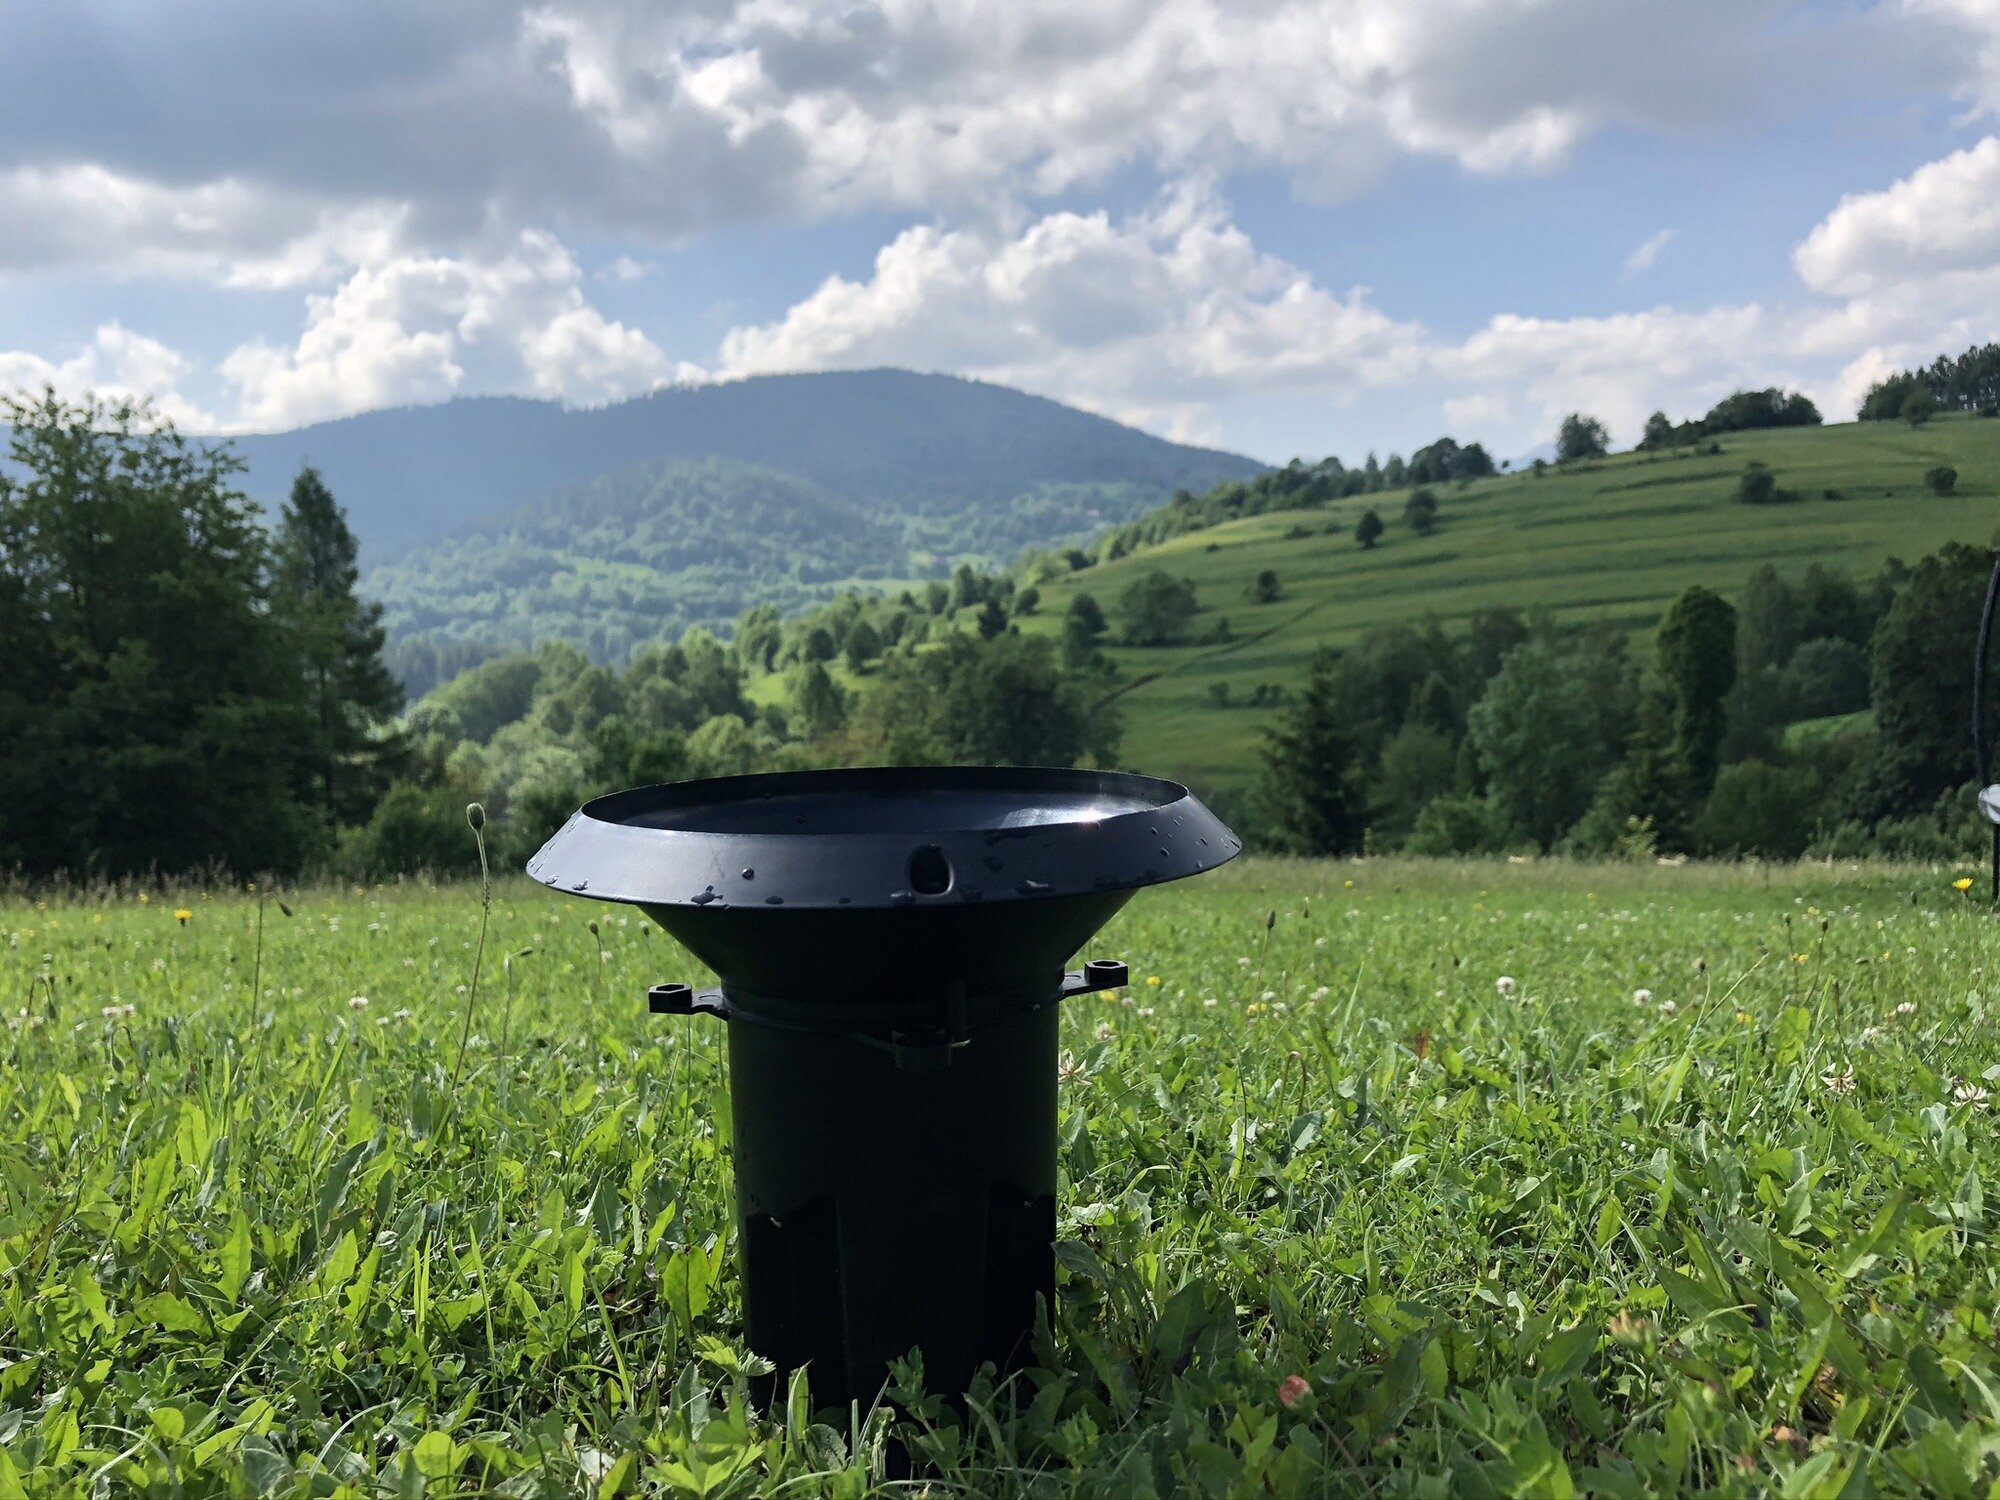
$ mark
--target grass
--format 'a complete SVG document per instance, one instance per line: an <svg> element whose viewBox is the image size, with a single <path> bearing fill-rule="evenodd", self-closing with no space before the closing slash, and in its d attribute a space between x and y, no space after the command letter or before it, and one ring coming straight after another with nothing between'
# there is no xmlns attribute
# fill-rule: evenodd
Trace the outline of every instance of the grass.
<svg viewBox="0 0 2000 1500"><path fill-rule="evenodd" d="M482 914L477 887L131 896L0 903L0 980L9 999L0 1110L0 1493L857 1495L920 1490L888 1477L891 1426L934 1495L1975 1493L2000 1482L2000 1357L1985 1181L2000 1176L1992 986L2000 926L1942 870L1254 861L1140 898L1093 949L1132 962L1132 989L1066 1010L1060 1315L1037 1368L958 1425L932 1403L815 1417L803 1390L763 1413L749 1403L736 1299L725 1072L716 1029L644 1014L647 984L696 976L687 957L636 915L500 882L463 1075L452 1077Z"/></svg>
<svg viewBox="0 0 2000 1500"><path fill-rule="evenodd" d="M1439 488L1440 526L1420 538L1399 523L1405 492L1350 498L1320 510L1279 512L1190 534L1047 585L1037 628L1054 630L1074 593L1089 590L1115 618L1119 593L1142 572L1156 567L1194 579L1202 608L1191 633L1201 635L1226 616L1235 639L1220 645L1114 650L1127 729L1121 756L1131 765L1210 788L1238 786L1253 772L1269 711L1245 706L1257 684L1295 685L1314 649L1351 640L1371 626L1432 619L1458 629L1474 611L1501 606L1573 620L1610 618L1638 632L1649 630L1675 595L1697 581L1731 596L1767 561L1794 576L1812 562L1867 578L1892 554L1911 562L1950 541L1985 543L1995 535L1993 500L2000 492L2000 422L1956 417L1913 429L1895 422L1735 434L1721 439L1722 453L1625 454L1579 467ZM1793 504L1748 507L1735 500L1736 478L1752 459L1771 466L1780 486L1802 496ZM1355 520L1372 505L1390 526L1380 547L1364 553L1352 539ZM1253 603L1249 585L1267 567L1279 573L1284 594L1274 604ZM1959 470L1957 494L1935 497L1922 476L1939 463ZM1225 684L1234 700L1224 707L1211 694Z"/></svg>

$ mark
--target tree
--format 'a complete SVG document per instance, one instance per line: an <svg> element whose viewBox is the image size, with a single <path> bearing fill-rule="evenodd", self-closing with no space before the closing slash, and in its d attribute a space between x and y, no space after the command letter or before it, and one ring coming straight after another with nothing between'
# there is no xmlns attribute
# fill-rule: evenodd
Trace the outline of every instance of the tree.
<svg viewBox="0 0 2000 1500"><path fill-rule="evenodd" d="M976 616L976 626L981 637L990 640L1005 632L1008 627L1008 613L997 599L989 597L981 606Z"/></svg>
<svg viewBox="0 0 2000 1500"><path fill-rule="evenodd" d="M1412 492L1406 501L1403 513L1403 522L1419 535L1427 535L1436 528L1439 505L1435 492L1426 487L1421 487Z"/></svg>
<svg viewBox="0 0 2000 1500"><path fill-rule="evenodd" d="M1414 718L1402 726L1383 746L1370 795L1371 832L1395 843L1406 838L1423 808L1433 799L1451 792L1455 784L1456 752L1451 737L1442 730Z"/></svg>
<svg viewBox="0 0 2000 1500"><path fill-rule="evenodd" d="M1038 610L1042 596L1039 587L1031 585L1021 589L1015 596L1012 605L1012 613L1018 617L1032 616Z"/></svg>
<svg viewBox="0 0 2000 1500"><path fill-rule="evenodd" d="M1702 435L1713 435L1736 431L1811 425L1820 425L1822 418L1814 403L1803 394L1770 388L1758 391L1737 391L1720 401L1701 419L1699 430Z"/></svg>
<svg viewBox="0 0 2000 1500"><path fill-rule="evenodd" d="M1714 782L1726 723L1725 700L1736 676L1736 612L1724 599L1697 584L1684 591L1669 609L1656 635L1657 668L1672 697L1672 766L1680 788L1679 809L1689 813L1705 799Z"/></svg>
<svg viewBox="0 0 2000 1500"><path fill-rule="evenodd" d="M309 465L300 469L280 518L275 545L274 611L294 630L301 656L313 733L305 752L311 760L320 804L329 823L338 827L364 822L402 765L407 744L391 723L404 704L403 690L383 662L382 607L358 597L357 543L342 510L317 471Z"/></svg>
<svg viewBox="0 0 2000 1500"><path fill-rule="evenodd" d="M1676 436L1675 427L1664 411L1656 410L1647 418L1638 447L1642 450L1654 450L1674 445Z"/></svg>
<svg viewBox="0 0 2000 1500"><path fill-rule="evenodd" d="M1357 523L1354 534L1356 540L1364 550L1372 550L1378 543L1386 528L1377 511L1371 508L1364 512Z"/></svg>
<svg viewBox="0 0 2000 1500"><path fill-rule="evenodd" d="M879 689L865 696L857 713L857 732L870 751L890 763L973 763L1068 766L1087 761L1106 763L1115 758L1119 724L1114 714L1092 704L1085 687L1059 670L1050 641L1013 632L984 642L960 632L931 653L894 659L886 668Z"/></svg>
<svg viewBox="0 0 2000 1500"><path fill-rule="evenodd" d="M1935 495L1948 496L1954 492L1958 477L1958 472L1954 467L1947 465L1938 465L1927 470L1923 480Z"/></svg>
<svg viewBox="0 0 2000 1500"><path fill-rule="evenodd" d="M802 670L794 696L794 700L807 738L820 739L832 734L844 727L847 721L847 702L844 694L821 663L811 662Z"/></svg>
<svg viewBox="0 0 2000 1500"><path fill-rule="evenodd" d="M1328 856L1358 850L1366 823L1361 800L1352 784L1356 757L1347 714L1341 703L1340 660L1336 653L1324 649L1311 658L1304 690L1275 726L1265 730L1265 748L1256 797L1268 836L1274 844L1293 853Z"/></svg>
<svg viewBox="0 0 2000 1500"><path fill-rule="evenodd" d="M1080 623L1086 632L1093 636L1103 633L1107 627L1106 617L1094 596L1087 592L1079 592L1072 600L1066 612L1066 618Z"/></svg>
<svg viewBox="0 0 2000 1500"><path fill-rule="evenodd" d="M1779 676L1777 695L1798 719L1811 719L1855 712L1868 706L1869 668L1866 650L1850 641L1834 637L1822 637L1804 643L1795 651Z"/></svg>
<svg viewBox="0 0 2000 1500"><path fill-rule="evenodd" d="M313 770L303 752L314 736L296 637L269 609L268 543L252 504L232 486L239 462L223 448L192 444L141 406L64 402L51 392L0 404L0 422L9 427L8 463L0 472L0 862L38 874L185 871L217 863L239 872L294 869L324 847L323 821L298 795Z"/></svg>
<svg viewBox="0 0 2000 1500"><path fill-rule="evenodd" d="M837 653L837 646L831 632L824 625L815 625L808 632L803 645L803 657L807 662L822 663L833 660Z"/></svg>
<svg viewBox="0 0 2000 1500"><path fill-rule="evenodd" d="M1573 411L1565 417L1560 425L1557 443L1557 460L1563 462L1604 457L1608 451L1609 437L1604 425L1595 418Z"/></svg>
<svg viewBox="0 0 2000 1500"><path fill-rule="evenodd" d="M1535 638L1512 651L1468 715L1468 734L1485 774L1492 802L1542 848L1547 848L1583 814L1610 759L1610 749L1600 738L1593 683L1577 669L1575 661L1548 638Z"/></svg>
<svg viewBox="0 0 2000 1500"><path fill-rule="evenodd" d="M1250 592L1252 598L1256 602L1265 604L1275 602L1281 597L1281 585L1279 577L1275 569L1262 569L1255 577Z"/></svg>
<svg viewBox="0 0 2000 1500"><path fill-rule="evenodd" d="M1967 727L1971 720L1970 641L1979 620L1992 560L1987 553L1955 542L1917 564L1870 640L1870 696L1876 727L1875 754L1857 790L1855 812L1868 821L1890 814L1911 814L1931 806L1940 794L1986 772L1973 766ZM2000 682L1988 682L1988 744L2000 742Z"/></svg>
<svg viewBox="0 0 2000 1500"><path fill-rule="evenodd" d="M1157 568L1144 574L1127 587L1120 596L1120 604L1125 623L1124 635L1127 642L1136 645L1165 645L1177 639L1197 610L1194 584L1188 579L1175 579Z"/></svg>
<svg viewBox="0 0 2000 1500"><path fill-rule="evenodd" d="M1912 427L1919 427L1928 422L1938 409L1938 402L1935 396L1926 386L1918 385L1908 390L1899 406L1898 415Z"/></svg>
<svg viewBox="0 0 2000 1500"><path fill-rule="evenodd" d="M883 648L880 635L866 619L859 619L850 627L844 646L844 652L849 669L859 674L871 662L880 656Z"/></svg>

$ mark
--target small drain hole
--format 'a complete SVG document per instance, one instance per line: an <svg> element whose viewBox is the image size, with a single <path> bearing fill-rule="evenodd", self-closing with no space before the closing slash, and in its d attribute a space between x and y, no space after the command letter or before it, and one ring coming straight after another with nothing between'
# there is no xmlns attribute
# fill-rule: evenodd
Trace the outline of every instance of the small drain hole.
<svg viewBox="0 0 2000 1500"><path fill-rule="evenodd" d="M953 876L950 864L942 849L935 845L924 845L915 850L909 859L908 874L911 888L920 895L941 895L950 889Z"/></svg>

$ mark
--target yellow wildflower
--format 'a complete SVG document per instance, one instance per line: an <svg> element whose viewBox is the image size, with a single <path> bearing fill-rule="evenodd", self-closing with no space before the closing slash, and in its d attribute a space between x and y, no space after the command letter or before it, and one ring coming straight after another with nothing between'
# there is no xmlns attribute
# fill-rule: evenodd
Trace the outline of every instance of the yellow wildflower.
<svg viewBox="0 0 2000 1500"><path fill-rule="evenodd" d="M176 908L173 914L179 924L185 926L191 918L193 914L191 910L186 908Z"/></svg>
<svg viewBox="0 0 2000 1500"><path fill-rule="evenodd" d="M1971 877L1962 877L1952 882L1953 888L1961 892L1968 891L1974 883Z"/></svg>
<svg viewBox="0 0 2000 1500"><path fill-rule="evenodd" d="M1162 984L1161 976L1155 975L1151 975L1144 981L1148 986L1157 987Z"/></svg>

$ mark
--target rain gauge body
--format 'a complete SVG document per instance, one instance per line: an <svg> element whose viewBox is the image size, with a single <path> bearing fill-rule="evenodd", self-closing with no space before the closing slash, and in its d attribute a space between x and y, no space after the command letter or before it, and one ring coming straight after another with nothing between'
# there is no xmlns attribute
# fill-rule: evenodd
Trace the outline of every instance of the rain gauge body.
<svg viewBox="0 0 2000 1500"><path fill-rule="evenodd" d="M1057 1170L1057 1020L1063 998L1124 984L1125 964L1100 959L1069 970L1068 961L1140 888L1197 874L1234 857L1242 845L1184 786L1147 777L1097 771L965 767L838 770L724 778L634 789L587 803L527 866L531 876L560 891L636 905L720 977L718 989L663 983L649 993L655 1012L717 1018L726 1023L747 1343L784 1373L807 1366L818 1404L873 1400L894 1360L919 1347L930 1390L960 1393L985 1360L1007 1372L1025 1357L1039 1302L1053 1309Z"/></svg>

